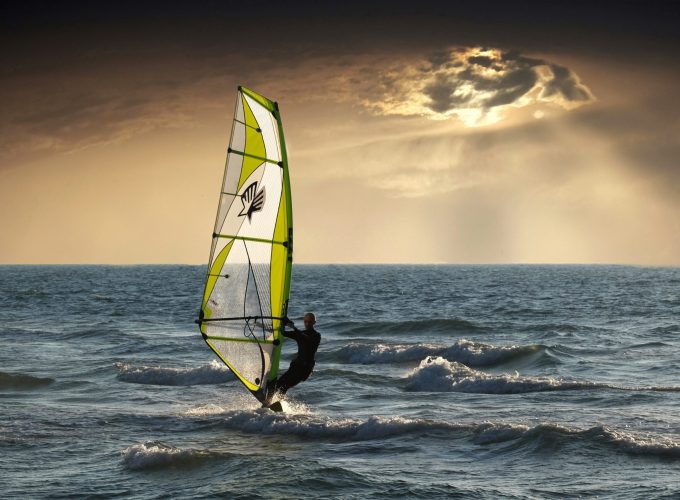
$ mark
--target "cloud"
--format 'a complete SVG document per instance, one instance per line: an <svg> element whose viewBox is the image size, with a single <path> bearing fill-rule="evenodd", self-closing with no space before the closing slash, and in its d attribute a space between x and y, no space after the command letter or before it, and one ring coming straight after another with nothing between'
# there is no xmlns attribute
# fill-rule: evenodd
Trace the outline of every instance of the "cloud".
<svg viewBox="0 0 680 500"><path fill-rule="evenodd" d="M433 119L457 118L469 126L479 126L499 122L503 117L503 112L509 107L522 107L542 102L569 109L594 101L594 96L574 72L567 67L544 60L525 56L518 52L476 47L478 48L456 48L446 51L438 51L423 59L408 63L401 62L383 72L378 77L377 93L363 100L364 106L379 114L388 115L423 116Z"/></svg>
<svg viewBox="0 0 680 500"><path fill-rule="evenodd" d="M40 75L18 75L0 81L3 115L0 121L0 168L57 153L67 153L95 146L119 143L154 130L193 127L197 122L198 112L203 109L224 106L226 102L213 98L221 94L229 77L211 74L196 65L170 66L162 63L138 65L122 62L108 65L91 63L69 70L52 69ZM236 82L228 87L235 90Z"/></svg>

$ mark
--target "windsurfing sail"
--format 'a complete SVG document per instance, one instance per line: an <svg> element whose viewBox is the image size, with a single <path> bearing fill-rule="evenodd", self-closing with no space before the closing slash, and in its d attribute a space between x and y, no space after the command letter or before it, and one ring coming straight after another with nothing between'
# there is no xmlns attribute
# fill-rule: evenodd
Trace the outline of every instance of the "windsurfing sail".
<svg viewBox="0 0 680 500"><path fill-rule="evenodd" d="M290 288L292 261L292 217L289 173L281 117L276 103L244 87L239 87L225 169L215 224L202 304L198 321L204 340L235 375L260 401L264 401L267 384L277 377Z"/></svg>

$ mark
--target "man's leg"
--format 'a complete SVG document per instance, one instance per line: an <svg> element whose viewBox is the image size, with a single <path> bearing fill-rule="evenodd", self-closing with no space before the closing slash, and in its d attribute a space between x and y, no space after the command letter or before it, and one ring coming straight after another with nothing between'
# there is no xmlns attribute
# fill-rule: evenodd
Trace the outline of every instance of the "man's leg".
<svg viewBox="0 0 680 500"><path fill-rule="evenodd" d="M276 382L275 386L275 390L283 395L286 394L287 390L296 385L301 381L301 378L298 370L293 366L291 366L288 371L279 378Z"/></svg>

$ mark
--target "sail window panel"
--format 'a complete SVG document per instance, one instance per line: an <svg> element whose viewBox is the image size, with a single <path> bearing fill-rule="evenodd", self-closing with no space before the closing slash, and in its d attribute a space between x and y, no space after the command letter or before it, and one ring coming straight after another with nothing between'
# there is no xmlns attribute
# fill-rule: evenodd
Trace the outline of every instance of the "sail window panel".
<svg viewBox="0 0 680 500"><path fill-rule="evenodd" d="M271 369L272 344L262 344L254 342L246 342L230 341L211 339L209 342L222 358L227 360L237 375L255 386L262 386L267 374Z"/></svg>
<svg viewBox="0 0 680 500"><path fill-rule="evenodd" d="M250 273L244 306L244 311L249 312L248 316L262 316L263 339L269 339L273 334L271 294L271 261L272 245L265 243L245 241L244 244L250 263Z"/></svg>
<svg viewBox="0 0 680 500"><path fill-rule="evenodd" d="M251 98L245 95L245 98L252 111L255 118L261 130L262 137L265 146L266 156L269 159L277 162L281 160L281 157L278 144L278 135L275 130L278 128L271 112Z"/></svg>
<svg viewBox="0 0 680 500"><path fill-rule="evenodd" d="M251 267L251 279L248 285L248 292L246 298L246 311L252 311L253 315L258 315L263 318L261 321L264 334L264 339L270 338L273 334L271 297L270 286L270 265L268 261L267 263L254 263ZM246 244L253 247L252 241ZM269 248L266 253L271 253Z"/></svg>
<svg viewBox="0 0 680 500"><path fill-rule="evenodd" d="M244 316L249 269L247 264L237 265L225 265L222 269L206 305L212 311L209 319L216 318L232 318ZM237 242L232 249L232 253L238 245Z"/></svg>
<svg viewBox="0 0 680 500"><path fill-rule="evenodd" d="M272 317L270 286L270 265L272 244L239 240L235 240L222 266L216 274L220 274L208 300L208 306L211 310L211 318L225 317L229 318L238 317ZM272 328L270 319L265 319L263 327L269 332Z"/></svg>

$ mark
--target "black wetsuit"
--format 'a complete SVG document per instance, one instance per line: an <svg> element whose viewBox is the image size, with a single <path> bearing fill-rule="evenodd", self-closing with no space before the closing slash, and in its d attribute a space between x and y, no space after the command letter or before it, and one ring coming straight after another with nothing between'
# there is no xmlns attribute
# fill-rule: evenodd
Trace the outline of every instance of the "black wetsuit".
<svg viewBox="0 0 680 500"><path fill-rule="evenodd" d="M296 340L298 347L298 354L291 362L289 369L275 382L275 390L284 395L288 389L307 379L312 372L315 362L314 358L320 342L320 334L312 328L312 329L302 331L297 329L290 332L284 331L283 336Z"/></svg>

